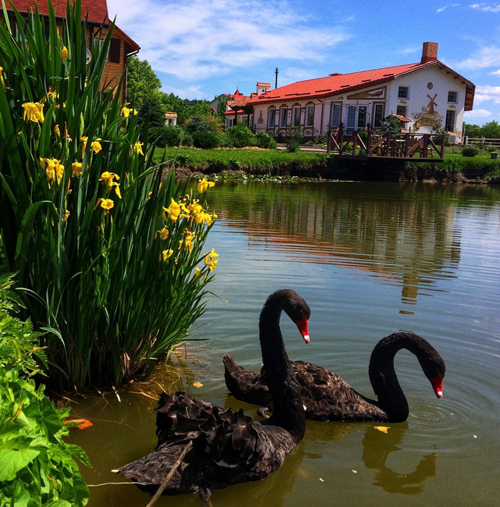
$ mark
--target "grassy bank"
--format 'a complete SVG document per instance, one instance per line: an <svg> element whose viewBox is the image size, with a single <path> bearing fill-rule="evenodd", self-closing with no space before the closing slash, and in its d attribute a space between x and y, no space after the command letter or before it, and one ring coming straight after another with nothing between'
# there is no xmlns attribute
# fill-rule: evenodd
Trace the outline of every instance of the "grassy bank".
<svg viewBox="0 0 500 507"><path fill-rule="evenodd" d="M490 153L473 157L465 157L456 153L445 154L444 162L406 162L395 159L390 161L373 158L369 160L340 160L333 155L318 152L300 151L292 153L280 150L250 149L220 149L204 150L189 148L174 149L167 150L167 157L176 160L176 167L183 171L208 174L233 174L241 173L253 175L269 174L275 176L287 175L300 177L338 179L403 181L429 181L500 183L500 159L491 159ZM154 155L159 159L163 156L163 150L158 149Z"/></svg>

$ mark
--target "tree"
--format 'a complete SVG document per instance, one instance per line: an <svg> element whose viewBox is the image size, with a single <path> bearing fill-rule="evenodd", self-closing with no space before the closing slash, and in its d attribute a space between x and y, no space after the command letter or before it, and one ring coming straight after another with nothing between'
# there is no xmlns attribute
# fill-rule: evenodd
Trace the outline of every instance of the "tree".
<svg viewBox="0 0 500 507"><path fill-rule="evenodd" d="M469 137L475 138L477 137L481 137L481 127L477 125L470 124L464 123L464 134Z"/></svg>
<svg viewBox="0 0 500 507"><path fill-rule="evenodd" d="M491 138L500 138L500 126L497 121L492 121L487 123L481 127L481 135L482 137Z"/></svg>
<svg viewBox="0 0 500 507"><path fill-rule="evenodd" d="M141 122L147 118L149 120L150 128L160 127L165 125L165 107L161 99L160 92L155 93L150 95L145 98L139 110L139 117Z"/></svg>
<svg viewBox="0 0 500 507"><path fill-rule="evenodd" d="M156 75L149 64L146 60L142 61L135 57L129 58L127 74L127 100L133 108L139 110L145 100L157 93L162 84L160 80Z"/></svg>
<svg viewBox="0 0 500 507"><path fill-rule="evenodd" d="M166 112L177 112L177 124L182 125L188 117L188 108L187 101L177 96L172 93L168 94L160 91L160 96Z"/></svg>

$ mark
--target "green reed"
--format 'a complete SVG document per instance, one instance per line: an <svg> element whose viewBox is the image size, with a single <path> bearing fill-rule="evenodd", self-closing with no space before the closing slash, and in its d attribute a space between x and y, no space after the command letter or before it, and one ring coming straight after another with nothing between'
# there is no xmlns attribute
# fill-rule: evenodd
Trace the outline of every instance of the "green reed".
<svg viewBox="0 0 500 507"><path fill-rule="evenodd" d="M91 45L91 60L87 62L87 22L80 17L81 1L67 3L67 17L59 31L51 4L47 29L44 18L35 11L26 22L17 11L15 26L8 23L6 9L0 28L0 62L2 79L0 85L0 264L16 274L17 285L23 288L35 327L49 331L45 339L51 379L57 386L77 388L120 382L137 375L148 375L159 361L165 360L173 347L185 339L192 324L205 310L207 288L217 261L217 253L204 251L206 238L216 216L207 213L200 202L209 185L201 181L195 194L184 195L166 161L153 165L154 144L148 144L147 125L138 126L136 113L120 103L121 82L115 89L103 89L102 82L112 30Z"/></svg>

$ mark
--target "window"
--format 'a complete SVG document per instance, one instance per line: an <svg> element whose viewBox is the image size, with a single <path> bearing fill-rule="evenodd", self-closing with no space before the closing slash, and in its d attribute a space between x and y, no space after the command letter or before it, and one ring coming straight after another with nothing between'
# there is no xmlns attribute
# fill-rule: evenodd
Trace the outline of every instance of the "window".
<svg viewBox="0 0 500 507"><path fill-rule="evenodd" d="M111 63L120 63L121 43L121 39L116 38L112 38L110 42L110 45L108 57L108 61Z"/></svg>
<svg viewBox="0 0 500 507"><path fill-rule="evenodd" d="M346 127L348 131L350 131L354 130L356 117L356 107L354 106L348 106L347 111L347 116Z"/></svg>
<svg viewBox="0 0 500 507"><path fill-rule="evenodd" d="M293 123L292 123L294 127L300 126L300 121L301 111L300 106L295 106L293 109Z"/></svg>
<svg viewBox="0 0 500 507"><path fill-rule="evenodd" d="M458 103L458 92L454 91L449 91L448 94L448 103L454 103L454 104Z"/></svg>
<svg viewBox="0 0 500 507"><path fill-rule="evenodd" d="M268 109L268 128L273 128L275 127L276 117L276 108L272 107Z"/></svg>
<svg viewBox="0 0 500 507"><path fill-rule="evenodd" d="M287 125L287 107L281 107L280 110L280 126L281 128L285 128Z"/></svg>
<svg viewBox="0 0 500 507"><path fill-rule="evenodd" d="M446 111L445 130L449 132L453 132L455 129L455 121L456 111L454 110L448 110Z"/></svg>
<svg viewBox="0 0 500 507"><path fill-rule="evenodd" d="M397 108L396 114L399 115L406 117L407 115L407 107L405 106L398 105Z"/></svg>
<svg viewBox="0 0 500 507"><path fill-rule="evenodd" d="M315 106L313 105L307 105L306 108L306 126L308 127L312 127L314 124L314 114Z"/></svg>
<svg viewBox="0 0 500 507"><path fill-rule="evenodd" d="M330 120L331 127L337 127L340 125L341 119L341 107L342 107L341 103L334 103L332 104L331 115L331 122Z"/></svg>
<svg viewBox="0 0 500 507"><path fill-rule="evenodd" d="M403 99L409 99L409 87L405 86L399 86L398 91L398 98Z"/></svg>
<svg viewBox="0 0 500 507"><path fill-rule="evenodd" d="M384 117L384 104L382 103L375 103L373 106L373 127L376 128L380 128L382 124L382 121Z"/></svg>
<svg viewBox="0 0 500 507"><path fill-rule="evenodd" d="M367 123L367 106L359 106L358 111L358 120L357 125L358 129L363 129L366 127Z"/></svg>

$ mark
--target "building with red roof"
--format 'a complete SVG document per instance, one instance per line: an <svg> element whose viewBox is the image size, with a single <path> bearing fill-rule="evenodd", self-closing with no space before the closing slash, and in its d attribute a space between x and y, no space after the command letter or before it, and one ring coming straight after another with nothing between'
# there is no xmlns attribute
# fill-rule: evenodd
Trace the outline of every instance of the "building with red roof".
<svg viewBox="0 0 500 507"><path fill-rule="evenodd" d="M119 28L115 25L110 46L106 68L103 78L103 86L115 86L119 81L123 71L126 67L128 58L139 52L140 46ZM105 35L111 24L108 14L107 0L81 0L82 18L87 18L87 37L89 46L100 35ZM47 0L11 0L13 5L20 13L25 14L35 11L35 5L40 14L48 16L49 10ZM57 19L62 22L66 15L67 0L52 0L52 5ZM124 99L126 96L126 78L122 93ZM5 3L8 11L13 9L9 1Z"/></svg>
<svg viewBox="0 0 500 507"><path fill-rule="evenodd" d="M251 93L250 96L246 96L237 89L233 95L228 97L226 104L226 112L224 113L225 121L225 129L236 125L239 122L243 121L250 126L252 125L253 109L249 104L252 99L261 95L269 91L270 89L270 83L257 82L256 87L256 93Z"/></svg>
<svg viewBox="0 0 500 507"><path fill-rule="evenodd" d="M368 124L373 128L379 128L386 117L394 116L401 121L403 127L417 133L430 133L445 129L457 142L461 139L464 111L472 110L475 90L474 84L438 60L438 43L426 42L423 46L421 62L345 74L336 73L325 77L297 82L262 93L250 99L246 105L253 108L253 127L255 131L264 131L275 137L297 127L306 138L312 138L342 124L349 131L364 129Z"/></svg>

